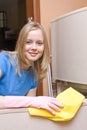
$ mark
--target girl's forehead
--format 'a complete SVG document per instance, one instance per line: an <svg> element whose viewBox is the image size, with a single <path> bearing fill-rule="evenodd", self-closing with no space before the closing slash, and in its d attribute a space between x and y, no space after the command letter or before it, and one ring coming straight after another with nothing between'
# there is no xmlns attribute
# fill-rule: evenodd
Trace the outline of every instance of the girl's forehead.
<svg viewBox="0 0 87 130"><path fill-rule="evenodd" d="M33 35L37 36L35 35L39 36L37 35L43 36L43 34L41 30L39 29L35 29L37 30L32 30L28 32L29 37L30 36Z"/></svg>
<svg viewBox="0 0 87 130"><path fill-rule="evenodd" d="M42 31L39 29L37 30L33 30L28 33L27 38L28 39L35 39L42 40L42 42L44 38L43 35Z"/></svg>

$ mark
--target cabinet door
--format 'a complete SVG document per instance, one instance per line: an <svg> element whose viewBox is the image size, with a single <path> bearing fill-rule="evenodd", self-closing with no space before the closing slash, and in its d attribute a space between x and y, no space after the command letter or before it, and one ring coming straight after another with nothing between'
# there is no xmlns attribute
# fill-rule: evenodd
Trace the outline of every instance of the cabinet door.
<svg viewBox="0 0 87 130"><path fill-rule="evenodd" d="M29 19L27 18L32 17L35 21L40 22L40 0L26 0L26 18Z"/></svg>

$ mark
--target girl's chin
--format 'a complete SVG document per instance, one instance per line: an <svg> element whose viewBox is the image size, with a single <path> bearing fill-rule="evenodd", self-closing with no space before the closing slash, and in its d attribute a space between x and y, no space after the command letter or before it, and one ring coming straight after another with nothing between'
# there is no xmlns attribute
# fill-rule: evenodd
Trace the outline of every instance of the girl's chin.
<svg viewBox="0 0 87 130"><path fill-rule="evenodd" d="M33 62L34 61L38 60L41 56L32 56L27 58L29 59L29 60Z"/></svg>
<svg viewBox="0 0 87 130"><path fill-rule="evenodd" d="M33 62L39 59L34 57L33 58L29 58L30 61Z"/></svg>

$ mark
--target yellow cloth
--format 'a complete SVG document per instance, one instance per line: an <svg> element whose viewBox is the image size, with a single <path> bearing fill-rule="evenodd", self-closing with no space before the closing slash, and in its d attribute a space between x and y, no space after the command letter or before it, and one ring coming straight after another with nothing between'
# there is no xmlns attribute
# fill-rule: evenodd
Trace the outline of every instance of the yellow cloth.
<svg viewBox="0 0 87 130"><path fill-rule="evenodd" d="M60 112L56 112L56 115L55 116L53 115L49 112L47 110L34 108L28 108L28 110L30 114L30 115L43 117L54 121L67 121L72 119L76 114L80 107L83 102L83 101L85 98L83 95L74 89L70 87L70 88L67 89L60 93L56 98L57 98L64 104L64 108L62 108Z"/></svg>

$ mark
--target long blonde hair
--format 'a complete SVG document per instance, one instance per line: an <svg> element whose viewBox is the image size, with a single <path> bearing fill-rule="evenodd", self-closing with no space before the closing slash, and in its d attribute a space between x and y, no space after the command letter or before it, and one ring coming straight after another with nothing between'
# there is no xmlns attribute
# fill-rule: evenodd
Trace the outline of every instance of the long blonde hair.
<svg viewBox="0 0 87 130"><path fill-rule="evenodd" d="M44 29L42 25L36 22L30 21L32 22L29 22L26 24L24 26L21 30L19 34L19 35L16 46L15 51L17 51L18 55L19 62L20 64L22 63L26 64L25 58L23 54L23 48L27 38L27 36L30 31L39 29L42 31L44 42L43 40L44 46L44 51L42 56L41 57L41 58L34 62L34 66L37 72L38 79L43 79L45 76L47 72L48 65L50 62L50 53L48 43L46 34Z"/></svg>

